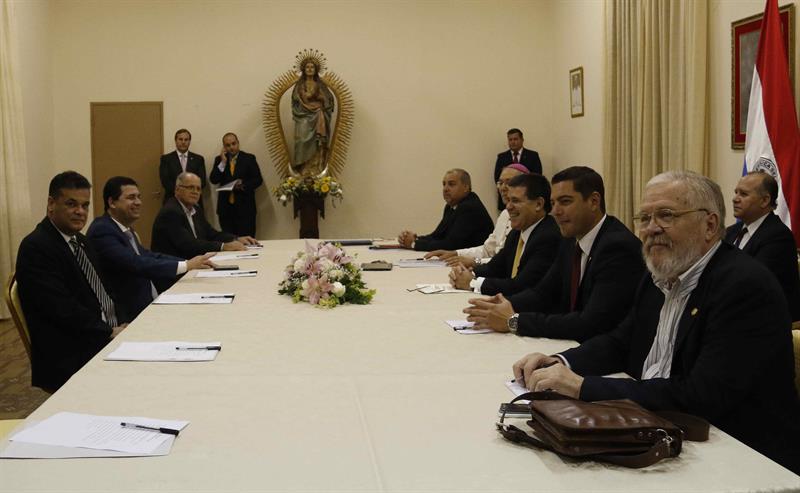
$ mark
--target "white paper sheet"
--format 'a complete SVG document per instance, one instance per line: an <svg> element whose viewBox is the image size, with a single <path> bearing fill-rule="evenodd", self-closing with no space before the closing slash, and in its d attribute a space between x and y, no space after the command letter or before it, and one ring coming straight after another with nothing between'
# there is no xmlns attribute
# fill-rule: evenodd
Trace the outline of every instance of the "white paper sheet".
<svg viewBox="0 0 800 493"><path fill-rule="evenodd" d="M262 244L258 243L260 244L252 245L246 245L246 249L249 250L257 250L262 249L264 248Z"/></svg>
<svg viewBox="0 0 800 493"><path fill-rule="evenodd" d="M529 392L530 391L521 385L513 379L504 383L510 391L516 396ZM519 402L524 402L523 400Z"/></svg>
<svg viewBox="0 0 800 493"><path fill-rule="evenodd" d="M254 259L259 258L259 253L255 252L247 251L235 251L231 252L220 252L215 254L211 259L214 262L232 260L250 259Z"/></svg>
<svg viewBox="0 0 800 493"><path fill-rule="evenodd" d="M229 191L233 191L234 186L241 180L237 179L228 183L218 186L216 189L217 192Z"/></svg>
<svg viewBox="0 0 800 493"><path fill-rule="evenodd" d="M216 278L239 277L256 277L257 273L257 270L222 270L218 271L210 270L199 270L195 277L200 278Z"/></svg>
<svg viewBox="0 0 800 493"><path fill-rule="evenodd" d="M473 329L474 322L470 322L466 320L447 320L446 323L456 332L463 335L480 334L490 333L494 332L493 330L488 328L478 329Z"/></svg>
<svg viewBox="0 0 800 493"><path fill-rule="evenodd" d="M160 361L171 362L213 361L219 353L219 350L196 349L175 349L179 348L196 348L221 347L221 342L217 341L208 342L186 341L165 341L161 342L124 342L116 349L107 355L103 360L110 361Z"/></svg>
<svg viewBox="0 0 800 493"><path fill-rule="evenodd" d="M9 440L34 444L49 445L106 450L140 454L151 454L175 436L154 431L125 428L121 426L121 422L141 424L145 426L169 428L182 430L190 423L187 421L163 420L141 417L115 416L102 416L65 412L60 412L40 422L13 435Z"/></svg>
<svg viewBox="0 0 800 493"><path fill-rule="evenodd" d="M162 294L152 302L154 304L229 304L233 302L234 297L234 293L185 293L181 294Z"/></svg>
<svg viewBox="0 0 800 493"><path fill-rule="evenodd" d="M446 267L446 262L442 260L434 259L426 259L419 258L415 259L402 259L398 260L395 264L402 268L417 268L440 267Z"/></svg>
<svg viewBox="0 0 800 493"><path fill-rule="evenodd" d="M454 288L450 284L446 283L439 284L416 284L415 289L410 291L417 291L424 294L437 294L460 293L472 293L472 290L465 290Z"/></svg>

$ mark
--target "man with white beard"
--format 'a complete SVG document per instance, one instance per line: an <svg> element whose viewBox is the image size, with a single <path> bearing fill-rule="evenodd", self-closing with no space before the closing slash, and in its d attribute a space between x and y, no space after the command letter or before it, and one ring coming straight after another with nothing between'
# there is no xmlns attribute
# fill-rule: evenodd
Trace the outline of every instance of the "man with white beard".
<svg viewBox="0 0 800 493"><path fill-rule="evenodd" d="M724 236L725 203L717 183L693 172L667 172L652 178L646 187L639 214L635 217L650 277L643 279L628 317L614 330L590 339L578 347L553 356L536 353L525 356L513 365L514 377L532 391L551 390L586 401L613 399L630 399L653 411L676 410L704 417L719 428L796 473L800 473L800 404L795 387L789 311L777 281L760 263L720 239ZM602 375L624 371L634 379L607 378Z"/></svg>

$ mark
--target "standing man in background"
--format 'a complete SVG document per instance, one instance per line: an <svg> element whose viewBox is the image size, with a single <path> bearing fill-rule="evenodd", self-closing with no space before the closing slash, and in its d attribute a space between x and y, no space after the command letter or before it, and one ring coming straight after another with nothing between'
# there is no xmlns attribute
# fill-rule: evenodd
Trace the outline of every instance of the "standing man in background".
<svg viewBox="0 0 800 493"><path fill-rule="evenodd" d="M222 230L237 236L256 237L256 216L255 189L262 185L263 181L259 166L254 155L240 151L238 137L233 133L228 132L223 137L223 150L215 159L209 180L216 185L226 185L235 181L232 191L226 191L218 192L217 205L217 212Z"/></svg>
<svg viewBox="0 0 800 493"><path fill-rule="evenodd" d="M176 150L167 154L161 156L159 168L160 181L164 189L164 194L163 203L166 203L168 199L174 196L175 185L177 176L183 172L191 172L201 178L201 185L204 189L206 185L206 170L203 156L193 153L188 150L191 142L191 134L187 129L181 128L175 134L175 144ZM202 204L202 191L200 203Z"/></svg>
<svg viewBox="0 0 800 493"><path fill-rule="evenodd" d="M513 128L507 131L507 137L509 150L499 153L497 157L494 173L494 182L498 181L503 168L514 163L519 163L523 165L532 173L542 174L542 165L539 156L537 152L523 147L524 140L522 131L516 128ZM502 211L505 206L498 191L498 210Z"/></svg>

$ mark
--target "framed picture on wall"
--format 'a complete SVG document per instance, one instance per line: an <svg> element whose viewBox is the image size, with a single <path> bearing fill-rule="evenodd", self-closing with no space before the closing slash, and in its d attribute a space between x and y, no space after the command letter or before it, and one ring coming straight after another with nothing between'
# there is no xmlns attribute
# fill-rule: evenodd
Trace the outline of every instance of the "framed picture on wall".
<svg viewBox="0 0 800 493"><path fill-rule="evenodd" d="M733 22L731 27L732 39L731 49L732 57L731 64L732 68L731 89L731 148L736 149L743 149L745 145L748 108L755 62L756 62L763 13ZM794 89L794 5L790 4L780 8L779 13L784 47L788 58L791 83Z"/></svg>
<svg viewBox="0 0 800 493"><path fill-rule="evenodd" d="M572 118L584 116L583 70L583 67L577 67L569 71L570 89L570 110Z"/></svg>

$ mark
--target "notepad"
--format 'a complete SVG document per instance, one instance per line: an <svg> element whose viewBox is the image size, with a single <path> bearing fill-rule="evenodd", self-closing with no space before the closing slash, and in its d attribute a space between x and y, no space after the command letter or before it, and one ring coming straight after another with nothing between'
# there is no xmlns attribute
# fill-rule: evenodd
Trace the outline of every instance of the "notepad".
<svg viewBox="0 0 800 493"><path fill-rule="evenodd" d="M232 303L235 295L234 293L185 293L181 294L162 294L152 302L154 304L228 304Z"/></svg>
<svg viewBox="0 0 800 493"><path fill-rule="evenodd" d="M446 323L456 332L463 335L482 334L495 332L491 329L487 328L482 328L474 329L474 322L470 322L466 320L447 320Z"/></svg>
<svg viewBox="0 0 800 493"><path fill-rule="evenodd" d="M233 270L225 271L201 270L197 272L195 277L200 278L216 278L239 277L257 277L257 270Z"/></svg>
<svg viewBox="0 0 800 493"><path fill-rule="evenodd" d="M211 347L221 347L221 343L217 341L208 342L186 341L162 341L158 342L124 342L116 349L107 355L103 360L110 361L146 361L179 362L212 361L219 354L219 350L205 349ZM198 348L196 349L184 349L186 348Z"/></svg>
<svg viewBox="0 0 800 493"><path fill-rule="evenodd" d="M212 258L213 262L231 260L250 259L254 259L259 258L260 254L256 252L237 251L233 252L224 252L216 253Z"/></svg>
<svg viewBox="0 0 800 493"><path fill-rule="evenodd" d="M229 191L233 191L235 185L241 180L237 179L228 183L218 186L216 189L217 192Z"/></svg>
<svg viewBox="0 0 800 493"><path fill-rule="evenodd" d="M442 260L434 259L401 259L394 263L399 267L404 268L418 268L441 267L446 267L446 262Z"/></svg>
<svg viewBox="0 0 800 493"><path fill-rule="evenodd" d="M165 442L174 441L176 436L155 431L123 428L121 422L141 424L145 426L169 428L183 431L190 421L163 420L141 417L117 416L104 416L66 412L60 412L32 426L22 430L10 437L10 441L43 445L116 451L120 452L147 455L155 453Z"/></svg>
<svg viewBox="0 0 800 493"><path fill-rule="evenodd" d="M466 290L458 289L453 287L449 284L416 284L415 289L408 291L417 291L424 294L467 293L472 293L472 290Z"/></svg>

